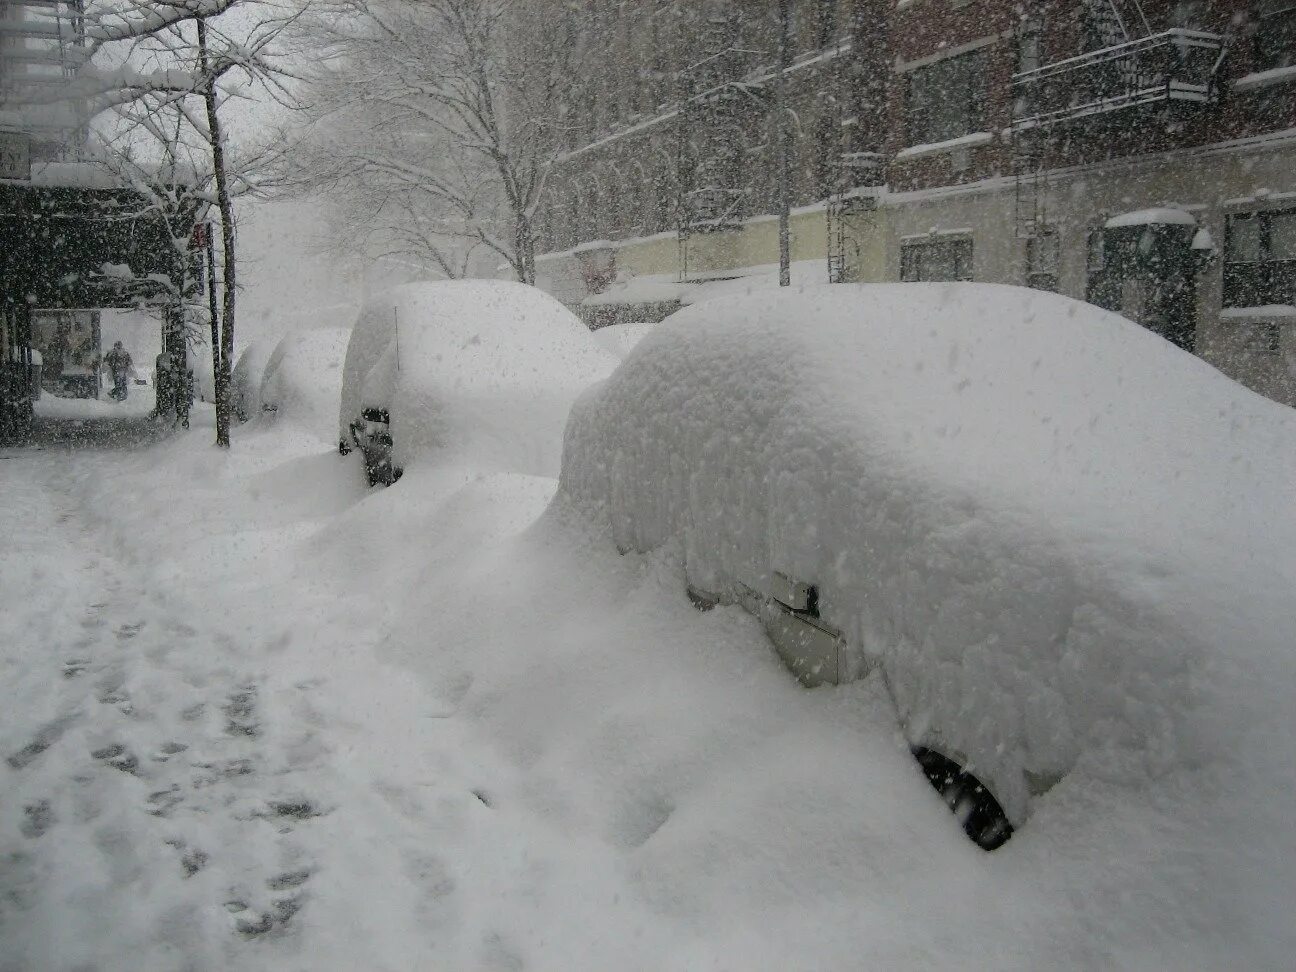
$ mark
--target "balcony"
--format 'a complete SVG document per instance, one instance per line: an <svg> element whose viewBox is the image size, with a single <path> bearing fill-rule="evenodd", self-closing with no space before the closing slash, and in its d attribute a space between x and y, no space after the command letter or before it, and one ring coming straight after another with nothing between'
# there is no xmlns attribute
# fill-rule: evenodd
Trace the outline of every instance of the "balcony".
<svg viewBox="0 0 1296 972"><path fill-rule="evenodd" d="M1224 53L1224 39L1220 35L1185 29L1171 29L1013 75L1014 130L1024 130L1123 110L1137 106L1175 102L1205 104L1215 99L1215 75Z"/></svg>

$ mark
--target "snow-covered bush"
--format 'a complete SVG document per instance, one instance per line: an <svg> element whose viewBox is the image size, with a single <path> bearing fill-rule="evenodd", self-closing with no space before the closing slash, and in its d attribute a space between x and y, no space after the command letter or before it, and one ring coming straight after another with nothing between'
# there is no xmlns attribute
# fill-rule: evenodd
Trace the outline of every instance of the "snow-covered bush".
<svg viewBox="0 0 1296 972"><path fill-rule="evenodd" d="M1022 823L1037 795L1081 765L1093 776L1120 785L1216 760L1227 763L1265 738L1289 739L1296 628L1296 414L1248 391L1144 328L1075 300L1020 288L978 284L851 285L708 302L679 312L644 339L609 380L576 403L566 434L561 489L606 527L620 548L647 552L678 538L688 582L741 604L770 597L780 574L817 588L817 620L844 638L843 679L880 669L910 743L951 754L989 784L1014 824ZM1273 774L1255 770L1248 784L1274 794Z"/></svg>

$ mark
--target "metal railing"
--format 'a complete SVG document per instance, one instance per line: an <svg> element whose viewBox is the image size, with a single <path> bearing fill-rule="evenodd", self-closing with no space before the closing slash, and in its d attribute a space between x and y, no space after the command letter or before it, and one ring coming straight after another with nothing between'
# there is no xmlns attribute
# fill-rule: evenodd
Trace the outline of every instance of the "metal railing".
<svg viewBox="0 0 1296 972"><path fill-rule="evenodd" d="M1224 37L1213 33L1177 28L1086 53L1013 76L1014 115L1013 128L1022 129L1116 111L1139 105L1173 101L1207 103L1215 96L1215 76L1224 52Z"/></svg>

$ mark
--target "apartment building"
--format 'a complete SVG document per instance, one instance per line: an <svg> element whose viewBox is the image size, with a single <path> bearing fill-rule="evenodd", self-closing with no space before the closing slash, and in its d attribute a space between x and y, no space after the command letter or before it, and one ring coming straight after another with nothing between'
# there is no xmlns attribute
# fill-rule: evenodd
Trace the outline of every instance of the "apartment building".
<svg viewBox="0 0 1296 972"><path fill-rule="evenodd" d="M1296 0L789 0L786 22L778 0L672 2L592 0L567 10L590 72L572 83L569 136L541 222L541 282L594 321L661 315L699 282L764 272L778 258L777 219L781 197L778 104L788 105L792 257L804 280L972 280L1024 284L1059 291L1122 312L1270 397L1296 405Z"/></svg>

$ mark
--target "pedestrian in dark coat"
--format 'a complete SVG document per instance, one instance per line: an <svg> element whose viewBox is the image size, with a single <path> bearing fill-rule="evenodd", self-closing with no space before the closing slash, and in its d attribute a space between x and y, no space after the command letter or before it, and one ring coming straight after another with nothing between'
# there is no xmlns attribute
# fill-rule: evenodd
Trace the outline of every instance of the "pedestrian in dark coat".
<svg viewBox="0 0 1296 972"><path fill-rule="evenodd" d="M120 402L127 400L129 375L133 364L130 354L125 350L121 341L117 341L105 356L104 361L110 372L113 382L113 389L109 396Z"/></svg>

